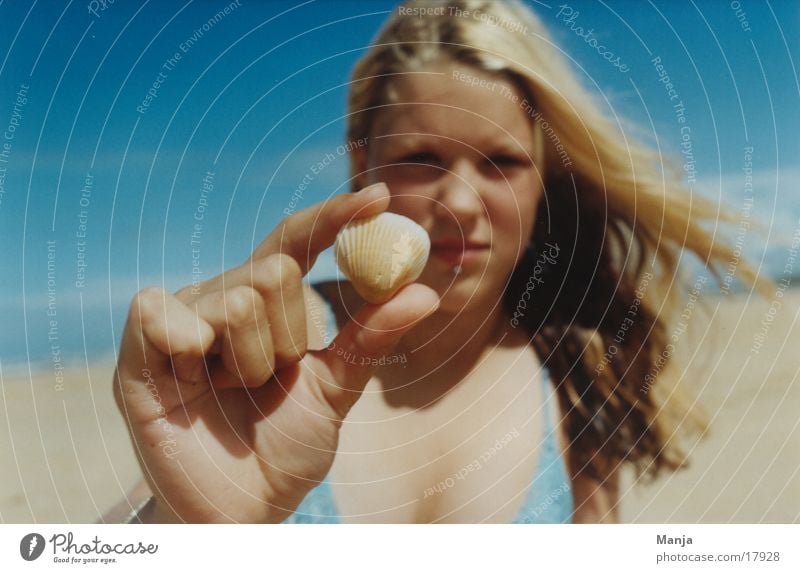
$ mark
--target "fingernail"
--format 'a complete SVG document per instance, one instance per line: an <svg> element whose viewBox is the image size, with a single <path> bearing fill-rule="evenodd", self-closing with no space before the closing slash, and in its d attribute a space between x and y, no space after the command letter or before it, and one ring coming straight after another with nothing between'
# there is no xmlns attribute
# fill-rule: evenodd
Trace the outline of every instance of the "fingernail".
<svg viewBox="0 0 800 573"><path fill-rule="evenodd" d="M439 309L440 303L440 299L437 297L436 301L434 303L429 309L424 316L426 318L437 311Z"/></svg>
<svg viewBox="0 0 800 573"><path fill-rule="evenodd" d="M388 188L385 183L381 182L377 182L379 183L372 184L362 189L355 194L361 197L374 197L376 198L385 194L388 192Z"/></svg>

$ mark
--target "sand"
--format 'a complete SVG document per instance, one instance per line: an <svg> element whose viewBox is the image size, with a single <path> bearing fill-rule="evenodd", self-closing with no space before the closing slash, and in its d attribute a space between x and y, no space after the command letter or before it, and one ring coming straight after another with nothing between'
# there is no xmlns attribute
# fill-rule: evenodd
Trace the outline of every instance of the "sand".
<svg viewBox="0 0 800 573"><path fill-rule="evenodd" d="M750 352L763 320L769 316L770 301L738 295L706 299L715 314L710 321L697 314L692 318L693 332L682 337L673 369L695 392L712 421L710 434L692 451L691 468L664 477L651 484L636 483L629 471L623 481L620 515L623 522L656 523L800 523L800 360L798 316L800 292L788 291L769 325L767 336L758 353ZM99 362L66 369L62 390L58 391L52 370L10 374L4 366L0 388L0 522L93 523L139 481L140 473L124 423L115 406L111 389L112 363Z"/></svg>
<svg viewBox="0 0 800 573"><path fill-rule="evenodd" d="M707 300L713 316L705 318L698 315L693 334L680 345L675 362L687 369L684 373L672 371L693 391L711 421L709 432L692 452L689 468L664 477L652 484L637 483L629 473L622 488L621 517L622 522L656 523L800 523L800 323L800 292L788 290L784 297L771 300L735 295ZM757 346L765 327L767 332L762 347Z"/></svg>

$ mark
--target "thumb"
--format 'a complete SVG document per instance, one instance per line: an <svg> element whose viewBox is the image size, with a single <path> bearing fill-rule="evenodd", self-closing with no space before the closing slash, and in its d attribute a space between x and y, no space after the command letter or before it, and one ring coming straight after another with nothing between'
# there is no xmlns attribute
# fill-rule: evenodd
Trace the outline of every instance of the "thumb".
<svg viewBox="0 0 800 573"><path fill-rule="evenodd" d="M435 291L421 284L411 284L400 290L392 299L381 305L365 304L326 349L315 353L331 376L317 377L317 382L329 404L344 418L358 399L377 368L376 361L391 351L407 331L438 308L439 298Z"/></svg>

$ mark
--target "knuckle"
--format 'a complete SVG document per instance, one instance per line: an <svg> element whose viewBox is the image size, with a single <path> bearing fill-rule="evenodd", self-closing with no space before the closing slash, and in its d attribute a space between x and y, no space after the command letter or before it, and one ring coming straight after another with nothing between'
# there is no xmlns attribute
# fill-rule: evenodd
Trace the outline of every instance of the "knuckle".
<svg viewBox="0 0 800 573"><path fill-rule="evenodd" d="M226 322L234 326L239 326L248 324L255 322L257 315L261 309L262 302L259 295L254 289L244 286L237 286L226 291L224 299L224 310Z"/></svg>
<svg viewBox="0 0 800 573"><path fill-rule="evenodd" d="M300 266L296 260L290 256L285 254L274 255L277 260L276 265L278 265L279 274L284 282L287 284L302 281L302 272Z"/></svg>
<svg viewBox="0 0 800 573"><path fill-rule="evenodd" d="M293 350L298 361L304 358L308 351L308 340L306 331L303 328L296 336L293 340Z"/></svg>
<svg viewBox="0 0 800 573"><path fill-rule="evenodd" d="M133 298L131 304L129 318L139 321L144 325L152 323L158 319L159 313L163 313L166 291L158 287L146 287L137 293Z"/></svg>
<svg viewBox="0 0 800 573"><path fill-rule="evenodd" d="M254 274L254 282L257 289L272 296L279 295L288 287L294 284L299 284L302 280L302 274L299 265L292 257L282 253L269 256L259 261L257 270Z"/></svg>
<svg viewBox="0 0 800 573"><path fill-rule="evenodd" d="M261 366L260 368L244 374L242 379L246 387L258 387L263 385L271 378L274 373L273 365L271 360L266 360Z"/></svg>
<svg viewBox="0 0 800 573"><path fill-rule="evenodd" d="M182 288L175 292L175 297L179 300L185 304L187 304L196 298L194 292L195 286L187 286Z"/></svg>
<svg viewBox="0 0 800 573"><path fill-rule="evenodd" d="M274 372L274 365L275 357L269 345L261 344L257 349L253 347L247 349L231 347L229 356L224 360L225 369L246 387L257 387L262 385L270 379Z"/></svg>
<svg viewBox="0 0 800 573"><path fill-rule="evenodd" d="M278 368L282 368L300 362L305 356L307 352L307 342L304 337L303 339L292 339L291 344L284 348L275 350L275 363Z"/></svg>
<svg viewBox="0 0 800 573"><path fill-rule="evenodd" d="M121 383L119 377L118 372L115 371L112 382L113 396L115 404L119 411L124 411L124 397L120 387Z"/></svg>

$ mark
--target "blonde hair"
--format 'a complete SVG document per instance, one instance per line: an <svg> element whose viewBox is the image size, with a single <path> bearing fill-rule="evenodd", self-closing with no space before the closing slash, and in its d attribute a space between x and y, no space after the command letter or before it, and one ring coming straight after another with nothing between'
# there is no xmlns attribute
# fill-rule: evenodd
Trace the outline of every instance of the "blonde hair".
<svg viewBox="0 0 800 573"><path fill-rule="evenodd" d="M555 382L566 418L573 472L604 478L623 461L633 462L640 472L656 476L662 468L676 469L685 463L684 449L675 437L678 401L663 403L651 392L670 344L664 314L675 308L677 289L673 288L681 249L692 251L721 281L721 270L733 256L733 250L719 243L700 226L703 221L736 220L713 204L687 192L680 179L680 168L662 166L661 156L613 125L578 80L567 61L531 10L517 1L445 0L406 2L391 15L366 55L357 64L352 72L347 135L351 141L369 138L375 117L392 98L392 83L396 77L442 62L459 63L513 82L533 105L531 124L545 135L542 174L545 188L532 244L557 243L570 263L550 269L544 288L536 291L537 305L524 317L533 345ZM508 309L518 300L532 264L524 258L512 275L505 297ZM739 278L766 293L770 283L758 277L747 264L738 265ZM617 349L612 359L600 369L611 348ZM626 321L632 308L637 309L631 325ZM703 429L703 422L695 417L696 429ZM619 334L622 323L627 325L622 338Z"/></svg>

